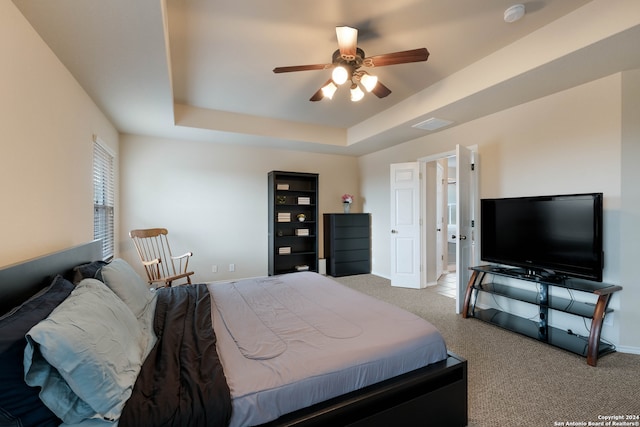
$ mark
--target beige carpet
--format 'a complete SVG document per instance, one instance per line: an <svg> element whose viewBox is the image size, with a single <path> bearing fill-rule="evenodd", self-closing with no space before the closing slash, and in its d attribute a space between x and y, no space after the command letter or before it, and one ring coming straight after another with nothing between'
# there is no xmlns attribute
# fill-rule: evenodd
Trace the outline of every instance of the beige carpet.
<svg viewBox="0 0 640 427"><path fill-rule="evenodd" d="M468 360L469 403L469 427L519 426L577 426L604 421L601 417L621 415L640 416L640 355L613 353L600 358L597 367L589 367L584 358L474 319L464 319L455 313L454 300L429 289L417 290L391 287L388 280L372 275L358 275L335 279L345 285L408 310L424 318L439 328L447 343L448 348ZM640 418L627 421L636 422L640 425Z"/></svg>

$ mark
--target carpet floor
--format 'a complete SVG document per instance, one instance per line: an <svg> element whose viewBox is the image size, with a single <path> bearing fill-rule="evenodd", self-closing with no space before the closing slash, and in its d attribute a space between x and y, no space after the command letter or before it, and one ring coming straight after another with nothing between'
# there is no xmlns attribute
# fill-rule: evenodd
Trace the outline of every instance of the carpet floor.
<svg viewBox="0 0 640 427"><path fill-rule="evenodd" d="M389 280L373 275L359 275L336 278L342 284L400 307L424 318L437 327L443 335L449 350L467 359L468 367L469 427L521 426L560 426L615 425L640 426L640 355L613 353L599 358L597 367L587 366L585 358L474 319L464 319L455 313L455 301L428 288L420 290L391 287ZM605 423L615 420L610 416L622 416L614 422L627 422L628 424Z"/></svg>

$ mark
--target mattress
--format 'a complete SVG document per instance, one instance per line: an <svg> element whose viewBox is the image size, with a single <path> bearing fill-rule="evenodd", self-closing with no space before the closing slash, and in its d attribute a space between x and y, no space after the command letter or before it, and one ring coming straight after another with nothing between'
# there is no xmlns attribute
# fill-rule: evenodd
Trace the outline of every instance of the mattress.
<svg viewBox="0 0 640 427"><path fill-rule="evenodd" d="M212 319L217 339L217 348L232 397L233 411L230 427L261 424L276 419L282 415L447 358L445 342L436 328L420 317L387 303L348 288L327 277L311 272L299 272L284 275L207 284L212 298Z"/></svg>

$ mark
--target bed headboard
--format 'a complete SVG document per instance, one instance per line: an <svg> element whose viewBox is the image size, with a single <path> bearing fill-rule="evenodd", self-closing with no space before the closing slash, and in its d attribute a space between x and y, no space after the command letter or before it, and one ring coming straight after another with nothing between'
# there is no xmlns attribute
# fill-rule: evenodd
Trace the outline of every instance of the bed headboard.
<svg viewBox="0 0 640 427"><path fill-rule="evenodd" d="M50 283L48 283L57 273L69 277L71 271L75 266L97 260L102 259L102 244L100 240L96 240L89 243L79 245L57 252L8 266L0 269L0 316L21 303Z"/></svg>

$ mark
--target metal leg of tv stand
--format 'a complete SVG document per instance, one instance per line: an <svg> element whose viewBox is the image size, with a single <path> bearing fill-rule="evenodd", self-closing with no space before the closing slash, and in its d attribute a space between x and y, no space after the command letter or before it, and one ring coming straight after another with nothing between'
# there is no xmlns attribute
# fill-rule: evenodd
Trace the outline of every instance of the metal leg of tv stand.
<svg viewBox="0 0 640 427"><path fill-rule="evenodd" d="M465 294L462 315L463 318L468 318L469 316L468 310L469 312L470 301L476 280L480 283L482 282L485 273L480 273L474 269L468 282L467 287Z"/></svg>
<svg viewBox="0 0 640 427"><path fill-rule="evenodd" d="M594 312L588 341L587 360L588 365L596 367L599 351L600 336L601 334L602 326L611 294L616 291L622 289L620 286L614 286L609 289L607 293L597 291L596 294L599 295Z"/></svg>

